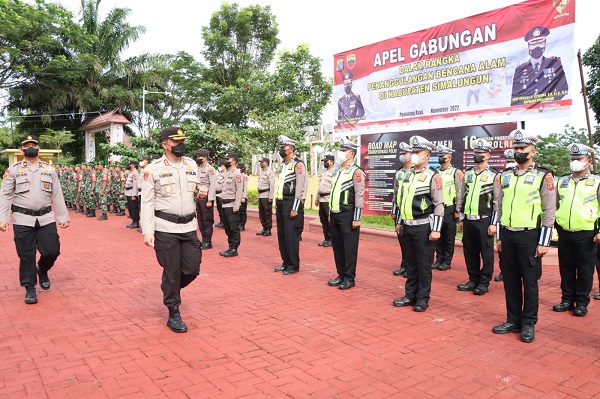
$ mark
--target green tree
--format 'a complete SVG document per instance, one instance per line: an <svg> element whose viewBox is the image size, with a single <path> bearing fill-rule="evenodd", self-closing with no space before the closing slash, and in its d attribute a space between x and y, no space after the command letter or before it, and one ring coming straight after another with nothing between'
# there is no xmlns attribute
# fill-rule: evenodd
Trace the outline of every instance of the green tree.
<svg viewBox="0 0 600 399"><path fill-rule="evenodd" d="M535 159L540 165L551 169L557 177L570 172L569 166L570 158L570 153L566 146L572 143L577 143L588 144L589 140L585 129L575 130L575 128L569 125L566 125L563 133L553 133L548 136L543 137L539 137L542 141L537 145L538 153Z"/></svg>
<svg viewBox="0 0 600 399"><path fill-rule="evenodd" d="M590 68L589 79L585 84L589 106L594 111L596 122L600 124L600 35L594 43L582 56L582 64ZM596 137L595 142L600 143Z"/></svg>

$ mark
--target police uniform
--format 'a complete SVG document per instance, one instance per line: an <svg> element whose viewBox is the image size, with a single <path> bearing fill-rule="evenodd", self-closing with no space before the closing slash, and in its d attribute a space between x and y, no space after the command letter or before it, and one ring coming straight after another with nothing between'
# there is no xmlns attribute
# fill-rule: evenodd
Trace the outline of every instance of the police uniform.
<svg viewBox="0 0 600 399"><path fill-rule="evenodd" d="M217 170L216 183L215 200L218 214L219 218L219 222L213 225L213 227L223 228L223 223L224 217L221 198L221 192L222 186L224 179L224 160L220 164L220 168L221 169Z"/></svg>
<svg viewBox="0 0 600 399"><path fill-rule="evenodd" d="M139 193L138 188L142 188L139 182L139 173L136 167L130 171L125 182L124 192L127 199L127 205L131 219L132 219L132 223L126 226L128 228L135 229L139 228L140 212L140 208ZM136 162L131 160L128 164L128 168L132 165L136 166Z"/></svg>
<svg viewBox="0 0 600 399"><path fill-rule="evenodd" d="M541 56L536 59L531 59L524 63L516 66L513 82L511 105L521 105L529 103L536 103L542 101L548 101L544 98L536 98L535 95L550 94L552 98L548 100L560 100L567 94L568 90L566 75L559 57L543 57ZM551 33L548 29L542 26L536 26L526 33L524 40L530 45L538 43L544 43L547 36Z"/></svg>
<svg viewBox="0 0 600 399"><path fill-rule="evenodd" d="M412 149L410 145L404 142L400 142L398 145L398 149L399 157L406 157L406 160L400 160L402 166L398 169L396 171L394 175L393 186L393 198L391 210L391 213L396 221L398 215L402 190L402 186L407 175L411 170L410 156L411 156ZM401 260L399 269L394 270L393 273L396 276L402 276L406 277L406 258L404 254L406 250L403 245L403 241L401 239L401 234L397 234L397 239L398 239L401 251Z"/></svg>
<svg viewBox="0 0 600 399"><path fill-rule="evenodd" d="M169 160L166 154L148 165L144 170L141 193L142 199L142 229L144 236L154 235L154 247L158 262L163 268L161 288L163 292L163 302L169 310L168 326L175 332L186 332L187 328L181 319L179 309L181 302L180 291L194 280L199 274L202 256L197 231L196 211L195 199L197 195L198 178L196 164L193 159L182 156L176 162ZM174 126L163 129L160 133L161 141L165 142L169 139L180 140L187 138L180 127Z"/></svg>
<svg viewBox="0 0 600 399"><path fill-rule="evenodd" d="M352 85L353 74L348 71L343 76L343 81L349 81L349 84L344 83L345 89L345 93L338 101L338 123L353 123L361 119L363 119L365 112L360 95L356 94L351 91Z"/></svg>
<svg viewBox="0 0 600 399"><path fill-rule="evenodd" d="M246 172L246 168L244 164L237 165L239 170L242 175L243 184L242 195L242 201L240 205L240 231L245 231L245 225L247 221L248 189L248 175L244 172Z"/></svg>
<svg viewBox="0 0 600 399"><path fill-rule="evenodd" d="M50 288L50 281L48 277L48 272L53 266L60 253L60 243L56 225L56 220L63 227L67 227L70 220L56 171L53 166L45 162L39 161L31 165L26 159L36 159L38 155L28 154L29 147L24 150L26 158L14 164L5 172L0 190L0 223L9 223L11 210L16 250L20 260L19 265L19 275L20 285L26 289L25 303L37 303L37 298L35 286L37 282L36 267L36 246L41 255L37 265L37 273L40 279L40 287L46 290ZM27 135L20 139L20 147L28 143L38 144L38 137L31 135Z"/></svg>
<svg viewBox="0 0 600 399"><path fill-rule="evenodd" d="M506 171L497 177L495 185L497 206L497 218L501 227L497 228L497 238L501 243L500 257L502 261L502 271L507 311L507 322L493 328L493 332L500 334L521 331L521 341L532 342L534 338L534 326L538 319L539 298L538 281L542 273L542 258L536 256L538 246L549 247L555 217L556 201L555 196L556 192L552 172L533 163L527 169L514 168ZM521 129L517 129L510 133L514 148L535 146L539 139ZM520 152L515 151L515 160L519 161Z"/></svg>
<svg viewBox="0 0 600 399"><path fill-rule="evenodd" d="M304 201L306 196L308 179L304 163L295 159L293 152L291 159L282 162L275 191L277 232L279 250L283 265L274 271L281 271L287 276L298 272L300 267L299 248L300 235L304 221ZM278 141L283 152L285 146L295 146L296 142L285 136L281 135ZM290 215L293 210L297 214L293 219Z"/></svg>
<svg viewBox="0 0 600 399"><path fill-rule="evenodd" d="M517 165L514 161L514 153L513 149L506 149L503 154L505 159L506 159L506 166L504 170L505 171L506 171L515 167ZM500 272L494 279L496 281L500 282L503 280L502 273L502 260L500 256L499 255L498 260Z"/></svg>
<svg viewBox="0 0 600 399"><path fill-rule="evenodd" d="M349 289L355 285L357 257L360 232L360 222L363 208L365 181L366 176L363 170L353 163L343 166L344 161L333 175L329 202L330 218L331 241L337 273L337 278L328 282L329 286L337 286L342 290ZM343 137L340 141L340 151L353 151L358 156L358 146Z"/></svg>
<svg viewBox="0 0 600 399"><path fill-rule="evenodd" d="M199 194L196 203L196 209L199 227L202 238L202 249L208 249L212 248L212 241L214 218L214 209L216 193L216 172L213 166L206 161L204 164L198 164L199 190ZM203 157L208 161L209 151L201 148L196 151L196 158ZM209 202L212 206L207 206Z"/></svg>
<svg viewBox="0 0 600 399"><path fill-rule="evenodd" d="M457 198L462 198L463 182L463 172L449 164L444 169L441 165L438 170L443 182L444 206L444 217L440 239L435 243L436 253L436 261L430 266L434 269L444 271L450 269L455 247L456 229L456 208ZM450 154L455 151L450 148L440 145L437 149L439 156Z"/></svg>
<svg viewBox="0 0 600 399"><path fill-rule="evenodd" d="M406 174L402 186L397 223L400 227L401 236L405 250L407 280L405 286L405 297L394 300L393 305L402 307L414 305L414 310L418 312L427 310L431 289L432 271L431 266L433 258L434 242L430 240L432 232L440 232L442 227L444 208L443 181L437 170L427 165L419 170L416 165ZM431 142L420 136L411 136L410 141L413 152L434 151L435 147Z"/></svg>
<svg viewBox="0 0 600 399"><path fill-rule="evenodd" d="M222 179L217 180L216 190L221 191L220 195L222 204L223 214L223 225L228 239L229 249L219 252L220 255L226 257L238 256L237 250L241 242L240 229L240 219L239 210L241 205L241 201L243 197L243 178L242 174L238 168L234 166L229 166L227 170L222 173ZM225 159L238 159L237 154L231 153L225 155Z"/></svg>
<svg viewBox="0 0 600 399"><path fill-rule="evenodd" d="M554 306L553 310L560 312L572 309L575 316L585 316L587 312L587 307L590 301L589 295L592 288L596 248L594 238L599 232L600 206L600 176L591 174L588 167L586 175L575 176L575 173L562 176L557 180L557 199L556 222L558 234L558 254L562 296L561 303ZM570 157L572 161L591 156L593 149L585 145L576 143L568 146Z"/></svg>
<svg viewBox="0 0 600 399"><path fill-rule="evenodd" d="M327 167L333 165L335 159L333 155L326 155L322 161L328 163L324 172L319 177L319 184L315 202L318 204L319 213L319 217L324 237L324 240L317 245L324 247L329 247L332 245L331 240L331 233L329 217L330 211L329 204L332 185L332 178L335 171L333 167Z"/></svg>
<svg viewBox="0 0 600 399"><path fill-rule="evenodd" d="M275 184L274 185L275 175L272 169L269 167L270 163L270 159L265 157L259 162L266 163L266 167L260 169L257 188L258 192L258 198L259 218L262 226L262 230L256 233L256 235L271 236L272 222L272 213Z"/></svg>
<svg viewBox="0 0 600 399"><path fill-rule="evenodd" d="M496 222L496 208L497 204L494 200L494 184L499 171L488 165L476 161L477 165L486 166L482 168L475 167L470 168L465 172L462 190L463 194L458 202L457 210L461 216L463 227L463 251L469 279L466 284L460 284L456 287L461 291L472 291L477 295L483 295L489 291L489 284L493 275L494 263L494 233ZM484 156L492 151L492 146L487 140L479 138L475 142L474 150L475 157ZM490 231L490 226L494 227Z"/></svg>

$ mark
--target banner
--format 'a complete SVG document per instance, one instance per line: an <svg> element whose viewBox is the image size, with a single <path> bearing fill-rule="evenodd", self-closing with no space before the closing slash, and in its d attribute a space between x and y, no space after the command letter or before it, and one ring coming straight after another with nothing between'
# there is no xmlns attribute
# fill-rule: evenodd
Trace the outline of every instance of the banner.
<svg viewBox="0 0 600 399"><path fill-rule="evenodd" d="M369 215L376 215L382 213L390 213L393 193L393 181L395 172L400 166L398 151L398 143L403 142L410 144L409 138L414 135L423 136L437 145L443 145L454 150L451 163L455 167L464 170L474 166L473 155L473 144L477 138L484 138L492 144L493 148L489 162L489 165L501 171L505 169L506 161L503 154L506 149L512 148L512 142L508 136L512 130L518 128L516 123L463 127L447 129L405 132L396 132L377 134L361 135L361 149L360 166L365 170L366 176L364 214ZM439 164L435 152L430 159L430 166L437 168Z"/></svg>
<svg viewBox="0 0 600 399"><path fill-rule="evenodd" d="M334 89L335 135L340 136L510 122L555 117L569 117L574 93L579 93L578 83L570 80L578 66L574 44L575 0L529 0L514 5L344 52L335 55Z"/></svg>

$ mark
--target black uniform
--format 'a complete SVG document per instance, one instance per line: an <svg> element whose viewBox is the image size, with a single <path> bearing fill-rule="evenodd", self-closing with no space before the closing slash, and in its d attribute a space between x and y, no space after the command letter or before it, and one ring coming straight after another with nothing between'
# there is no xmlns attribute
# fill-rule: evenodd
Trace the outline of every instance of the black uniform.
<svg viewBox="0 0 600 399"><path fill-rule="evenodd" d="M543 57L540 65L533 65L532 61L528 61L516 67L513 80L512 97L511 105L522 105L528 102L536 102L552 100L561 100L568 92L568 85L566 77L561 61L560 57ZM533 96L545 94L553 98L536 98Z"/></svg>

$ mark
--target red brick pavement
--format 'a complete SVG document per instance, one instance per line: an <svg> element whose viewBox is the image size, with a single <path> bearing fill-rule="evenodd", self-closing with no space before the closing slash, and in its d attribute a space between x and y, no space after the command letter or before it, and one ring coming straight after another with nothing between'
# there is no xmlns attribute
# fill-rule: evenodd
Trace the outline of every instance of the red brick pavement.
<svg viewBox="0 0 600 399"><path fill-rule="evenodd" d="M556 266L546 266L541 282L540 319L534 344L520 343L518 334L492 335L491 327L505 320L502 284L493 282L490 293L482 297L456 291L456 284L466 282L465 262L459 252L450 272L434 271L431 306L425 314L391 306L391 300L402 295L405 280L390 273L398 264L399 248L395 245L360 240L357 286L347 292L326 286L326 280L335 276L331 250L316 246L322 235L306 230L301 245L301 273L287 277L272 271L280 262L275 237L257 237L258 221L250 217L237 258L223 259L217 252L226 248L223 229L216 229L213 250L204 251L200 277L183 292L182 313L190 332L175 335L165 325L167 313L163 306L160 285L161 272L152 250L144 246L140 234L124 227L130 220L112 215L103 223L74 213L71 227L61 231L63 253L51 273L52 289L39 292L39 304L27 306L17 276L18 263L11 232L0 235L0 398L261 398L265 397L314 398L383 398L394 397L505 398L521 396L545 398L591 398L600 396L600 307L593 300L586 318L551 312L551 306L560 299L559 278Z"/></svg>

